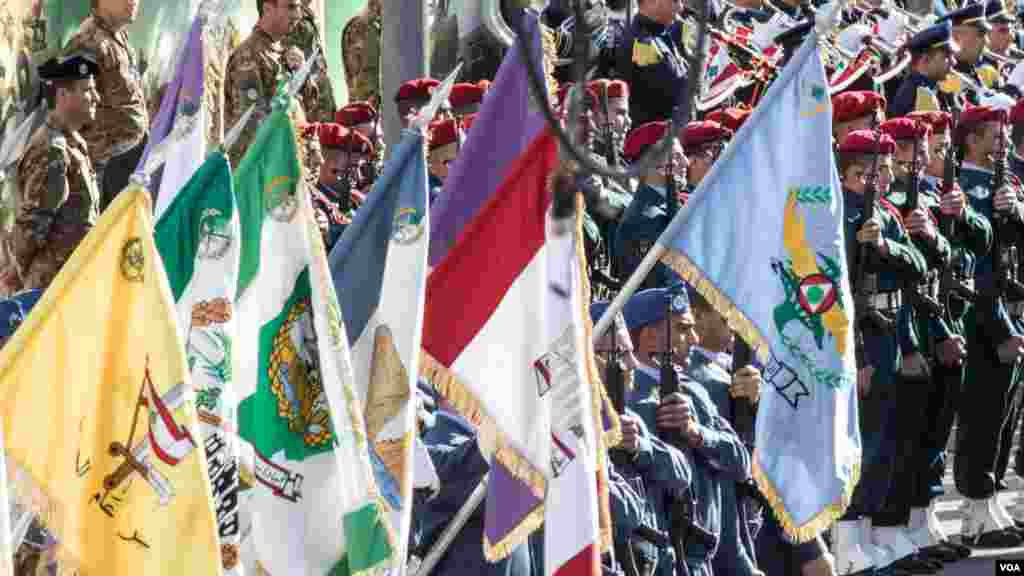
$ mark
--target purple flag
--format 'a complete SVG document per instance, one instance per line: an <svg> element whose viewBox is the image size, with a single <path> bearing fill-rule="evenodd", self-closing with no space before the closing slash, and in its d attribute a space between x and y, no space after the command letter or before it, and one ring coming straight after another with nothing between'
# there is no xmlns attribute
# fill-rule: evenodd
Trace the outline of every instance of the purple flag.
<svg viewBox="0 0 1024 576"><path fill-rule="evenodd" d="M136 171L141 170L154 147L162 141L173 129L180 107L186 107L186 113L191 113L188 107L202 105L204 73L204 64L202 38L202 23L200 18L196 18L193 23L184 48L184 53L177 63L176 71L163 96L160 108L153 122L148 143ZM159 183L154 183L155 190Z"/></svg>
<svg viewBox="0 0 1024 576"><path fill-rule="evenodd" d="M518 43L507 51L493 84L485 97L460 153L452 166L441 193L430 208L430 238L429 265L436 266L443 260L463 229L497 190L511 165L541 132L545 124L542 111L534 104L528 83L527 72L521 57L522 50ZM530 38L530 54L535 69L543 75L541 40L536 11L525 11L522 20Z"/></svg>

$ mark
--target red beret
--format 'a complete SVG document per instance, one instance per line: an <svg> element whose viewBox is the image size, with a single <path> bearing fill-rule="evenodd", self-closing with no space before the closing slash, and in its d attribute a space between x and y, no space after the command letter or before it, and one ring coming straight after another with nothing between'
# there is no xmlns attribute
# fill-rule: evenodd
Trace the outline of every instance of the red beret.
<svg viewBox="0 0 1024 576"><path fill-rule="evenodd" d="M574 82L567 82L559 87L557 94L558 106L560 109L566 107L566 100L570 88L574 86ZM588 85L586 91L583 96L584 100L583 105L587 108L592 107L598 100L597 94L593 88Z"/></svg>
<svg viewBox="0 0 1024 576"><path fill-rule="evenodd" d="M856 130L849 133L839 146L839 152L842 154L873 154L876 150L881 154L892 154L895 150L895 141L887 134L876 131L868 130Z"/></svg>
<svg viewBox="0 0 1024 576"><path fill-rule="evenodd" d="M602 98L607 94L608 99L621 98L628 98L629 94L628 84L621 80L597 79L589 82L588 86L598 98Z"/></svg>
<svg viewBox="0 0 1024 576"><path fill-rule="evenodd" d="M374 147L371 141L361 133L355 130L349 130L341 137L341 145L337 147L342 150L351 153L369 155L373 153Z"/></svg>
<svg viewBox="0 0 1024 576"><path fill-rule="evenodd" d="M449 95L449 101L452 107L456 109L481 103L484 93L484 88L478 84L468 83L457 83L453 85Z"/></svg>
<svg viewBox="0 0 1024 576"><path fill-rule="evenodd" d="M1018 100L1011 110L1009 116L1009 122L1014 125L1019 124L1024 124L1024 99L1020 99L1022 100Z"/></svg>
<svg viewBox="0 0 1024 576"><path fill-rule="evenodd" d="M919 111L910 113L906 116L917 121L926 123L930 126L932 134L941 134L947 132L952 122L952 117L950 113L942 111Z"/></svg>
<svg viewBox="0 0 1024 576"><path fill-rule="evenodd" d="M916 120L906 117L901 117L888 120L880 124L878 128L884 133L890 136L894 141L911 140L926 138L930 135L930 125L925 122Z"/></svg>
<svg viewBox="0 0 1024 576"><path fill-rule="evenodd" d="M335 115L335 121L343 126L350 128L362 124L371 123L377 119L377 112L372 105L367 102L360 101L351 103L338 110Z"/></svg>
<svg viewBox="0 0 1024 576"><path fill-rule="evenodd" d="M466 115L462 119L462 129L467 135L472 125L475 121L477 117L478 113L474 113Z"/></svg>
<svg viewBox="0 0 1024 576"><path fill-rule="evenodd" d="M458 123L455 119L450 118L442 120L434 121L429 126L429 150L432 151L443 146L451 144L456 142L458 137L457 130Z"/></svg>
<svg viewBox="0 0 1024 576"><path fill-rule="evenodd" d="M694 121L687 124L683 131L682 141L685 149L690 149L731 137L734 133L717 122L705 120L706 121Z"/></svg>
<svg viewBox="0 0 1024 576"><path fill-rule="evenodd" d="M433 91L441 82L430 78L419 78L408 81L401 85L395 97L396 102L411 100L429 100Z"/></svg>
<svg viewBox="0 0 1024 576"><path fill-rule="evenodd" d="M623 155L626 160L632 161L640 157L648 147L660 141L663 137L670 124L666 121L654 121L642 125L631 131L628 135L625 141Z"/></svg>
<svg viewBox="0 0 1024 576"><path fill-rule="evenodd" d="M350 132L348 128L340 124L334 123L323 123L319 125L318 135L321 147L326 148L339 149L345 147L345 137Z"/></svg>
<svg viewBox="0 0 1024 576"><path fill-rule="evenodd" d="M320 123L296 123L296 128L303 139L310 139L316 137L318 134Z"/></svg>
<svg viewBox="0 0 1024 576"><path fill-rule="evenodd" d="M841 93L832 97L833 117L834 122L848 122L868 115L879 109L884 110L886 106L886 101L884 97L876 92L866 91L851 91Z"/></svg>
<svg viewBox="0 0 1024 576"><path fill-rule="evenodd" d="M716 122L736 133L753 111L748 108L737 108L733 107L716 110L706 115L705 119L711 121Z"/></svg>
<svg viewBox="0 0 1024 576"><path fill-rule="evenodd" d="M966 127L978 124L990 122L1005 122L1007 118L1007 114L1006 110L989 107L989 106L982 105L978 106L969 107L960 114L957 128Z"/></svg>

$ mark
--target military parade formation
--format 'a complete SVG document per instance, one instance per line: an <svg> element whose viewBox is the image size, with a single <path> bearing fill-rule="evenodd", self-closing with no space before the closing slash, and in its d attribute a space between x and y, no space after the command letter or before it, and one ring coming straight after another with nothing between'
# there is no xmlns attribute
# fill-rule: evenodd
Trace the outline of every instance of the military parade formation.
<svg viewBox="0 0 1024 576"><path fill-rule="evenodd" d="M1024 547L1024 518L1014 518L999 499L1012 472L1024 476L1024 448L1013 443L1024 416L1024 78L1024 12L1000 0L973 3L860 0L843 4L841 26L821 43L830 85L834 160L841 186L849 280L854 299L860 431L864 447L859 480L844 515L816 539L796 544L752 479L753 418L763 393L763 370L727 318L665 263L656 264L594 347L602 379L619 415L622 441L609 450L608 480L614 538L602 560L604 573L634 576L932 575L980 550ZM632 166L669 136L671 147L634 180L580 173L575 184L582 194L584 243L595 324L730 144L815 21L825 3L790 0L709 1L707 26L725 60L713 60L705 72L689 69L699 12L691 0L589 0L584 23L576 22L574 2L550 2L539 15L558 47L554 76L560 83L551 104L584 153L611 167ZM12 224L0 231L0 347L7 340L140 164L153 120L138 57L125 31L144 0L94 0L91 13L60 51L33 71L45 110L13 165ZM306 118L299 131L307 188L326 250L331 251L369 196L387 158L382 117L390 106L407 129L441 84L434 78L408 79L394 95L381 91L381 20L396 17L372 0L333 39L301 0L242 0L256 4L259 20L234 43L224 64L221 137L242 126L224 150L236 170L269 114L281 80L299 72L310 57L321 62L295 95ZM409 557L425 558L489 469L488 438L421 378L417 399L419 432L441 481L438 490L416 490ZM426 132L429 203L437 202L494 78L460 78ZM543 538L533 537L496 564L486 560L481 547L485 511L479 508L465 523L431 574L545 575ZM961 533L947 533L937 515L952 440L955 489L964 499ZM325 43L340 44L349 101L340 104L321 54ZM16 553L15 574L41 574L40 545L28 538ZM573 84L575 36L586 37L588 77L583 85ZM689 84L705 83L681 127L677 120ZM21 87L0 110L15 116L14 95L34 92ZM734 70L734 83L719 68Z"/></svg>

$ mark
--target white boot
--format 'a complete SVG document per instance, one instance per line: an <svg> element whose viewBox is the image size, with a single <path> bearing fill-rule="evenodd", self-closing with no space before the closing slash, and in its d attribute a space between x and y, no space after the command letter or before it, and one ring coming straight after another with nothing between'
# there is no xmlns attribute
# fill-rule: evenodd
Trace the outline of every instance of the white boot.
<svg viewBox="0 0 1024 576"><path fill-rule="evenodd" d="M948 540L949 536L942 528L941 523L937 516L937 504L938 500L936 499L931 501L926 514L926 520L929 532L931 533L933 541L943 542Z"/></svg>
<svg viewBox="0 0 1024 576"><path fill-rule="evenodd" d="M905 528L900 526L894 526L890 527L876 527L872 528L872 540L877 546L886 548L890 551L894 562L913 555L917 552L917 548L907 536Z"/></svg>
<svg viewBox="0 0 1024 576"><path fill-rule="evenodd" d="M859 521L837 521L833 527L833 548L835 555L835 561L836 573L841 576L856 573L868 569L873 565L872 559L865 554L861 546L861 530Z"/></svg>
<svg viewBox="0 0 1024 576"><path fill-rule="evenodd" d="M983 533L1002 530L1003 528L1000 523L992 506L990 499L971 499L967 513L962 526L962 533L965 538L971 539L976 537Z"/></svg>
<svg viewBox="0 0 1024 576"><path fill-rule="evenodd" d="M999 501L997 493L988 499L990 508L991 508L994 515L1003 529L1015 527L1012 517Z"/></svg>
<svg viewBox="0 0 1024 576"><path fill-rule="evenodd" d="M863 552L870 558L872 563L876 569L882 569L897 560L887 548L876 545L872 540L872 526L870 518L862 518L858 523L861 535L860 541Z"/></svg>

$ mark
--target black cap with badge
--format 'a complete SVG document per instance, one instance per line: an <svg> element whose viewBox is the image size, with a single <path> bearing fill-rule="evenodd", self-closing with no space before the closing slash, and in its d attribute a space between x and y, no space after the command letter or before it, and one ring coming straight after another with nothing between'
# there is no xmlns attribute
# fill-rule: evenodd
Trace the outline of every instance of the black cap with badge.
<svg viewBox="0 0 1024 576"><path fill-rule="evenodd" d="M45 82L74 81L96 76L100 70L94 58L86 54L77 54L62 58L50 58L38 68L40 79Z"/></svg>

